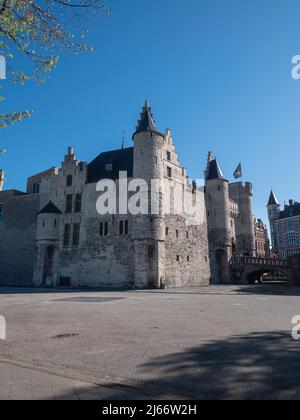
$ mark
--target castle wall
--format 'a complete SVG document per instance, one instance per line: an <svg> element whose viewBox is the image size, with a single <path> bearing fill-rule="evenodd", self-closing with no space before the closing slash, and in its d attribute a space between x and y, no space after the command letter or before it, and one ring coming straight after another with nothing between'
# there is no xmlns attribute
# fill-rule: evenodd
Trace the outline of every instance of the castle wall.
<svg viewBox="0 0 300 420"><path fill-rule="evenodd" d="M36 217L39 207L39 195L28 195L15 191L4 191L0 193L0 203L3 204L3 214L0 223L0 285L3 286L7 285L12 286L27 286L32 285L36 242Z"/></svg>

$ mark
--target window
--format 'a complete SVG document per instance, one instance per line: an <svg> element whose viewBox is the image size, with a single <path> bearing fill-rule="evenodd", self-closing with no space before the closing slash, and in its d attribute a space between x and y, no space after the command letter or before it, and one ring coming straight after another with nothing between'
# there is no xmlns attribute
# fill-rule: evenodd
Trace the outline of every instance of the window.
<svg viewBox="0 0 300 420"><path fill-rule="evenodd" d="M66 213L72 213L73 197L73 195L72 194L68 194L66 197Z"/></svg>
<svg viewBox="0 0 300 420"><path fill-rule="evenodd" d="M33 194L38 194L40 191L40 183L35 183L33 186Z"/></svg>
<svg viewBox="0 0 300 420"><path fill-rule="evenodd" d="M100 229L99 234L101 237L106 236L108 236L108 222L101 222L100 225Z"/></svg>
<svg viewBox="0 0 300 420"><path fill-rule="evenodd" d="M187 262L190 262L190 256L187 256Z"/></svg>
<svg viewBox="0 0 300 420"><path fill-rule="evenodd" d="M167 151L167 160L170 161L171 161L171 152Z"/></svg>
<svg viewBox="0 0 300 420"><path fill-rule="evenodd" d="M57 220L55 218L54 222L54 226L56 229L57 225Z"/></svg>
<svg viewBox="0 0 300 420"><path fill-rule="evenodd" d="M108 172L112 171L113 169L113 164L111 163L107 163L105 166L105 170Z"/></svg>
<svg viewBox="0 0 300 420"><path fill-rule="evenodd" d="M3 220L3 214L4 204L0 204L0 224Z"/></svg>
<svg viewBox="0 0 300 420"><path fill-rule="evenodd" d="M176 260L177 258L177 262L180 262L180 256L178 254Z"/></svg>
<svg viewBox="0 0 300 420"><path fill-rule="evenodd" d="M67 178L66 182L66 186L72 186L73 182L73 177L72 175L68 175Z"/></svg>
<svg viewBox="0 0 300 420"><path fill-rule="evenodd" d="M122 235L128 235L129 227L128 221L120 221L119 228L119 234Z"/></svg>
<svg viewBox="0 0 300 420"><path fill-rule="evenodd" d="M166 236L170 235L169 234L169 228L167 226L166 231Z"/></svg>
<svg viewBox="0 0 300 420"><path fill-rule="evenodd" d="M77 246L79 245L80 237L80 225L79 223L75 223L73 226L73 246Z"/></svg>
<svg viewBox="0 0 300 420"><path fill-rule="evenodd" d="M186 239L189 239L189 232L186 232Z"/></svg>
<svg viewBox="0 0 300 420"><path fill-rule="evenodd" d="M70 241L71 225L69 224L65 224L64 230L64 234L63 245L66 247L70 245Z"/></svg>
<svg viewBox="0 0 300 420"><path fill-rule="evenodd" d="M168 167L167 168L167 176L170 178L172 178L172 168Z"/></svg>
<svg viewBox="0 0 300 420"><path fill-rule="evenodd" d="M82 194L76 194L75 199L75 213L79 213L81 212L82 204Z"/></svg>
<svg viewBox="0 0 300 420"><path fill-rule="evenodd" d="M179 238L179 232L180 231L176 230L176 238Z"/></svg>

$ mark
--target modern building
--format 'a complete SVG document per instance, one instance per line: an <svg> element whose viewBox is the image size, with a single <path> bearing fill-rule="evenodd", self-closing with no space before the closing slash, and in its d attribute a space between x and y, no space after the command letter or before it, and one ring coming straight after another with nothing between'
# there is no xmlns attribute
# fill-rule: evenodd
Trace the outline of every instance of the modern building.
<svg viewBox="0 0 300 420"><path fill-rule="evenodd" d="M293 200L289 200L288 204L285 204L283 209L281 209L281 205L272 190L271 192L267 206L268 210L268 215L270 223L271 239L273 252L278 256L282 258L287 258L300 255L300 203L296 202Z"/></svg>

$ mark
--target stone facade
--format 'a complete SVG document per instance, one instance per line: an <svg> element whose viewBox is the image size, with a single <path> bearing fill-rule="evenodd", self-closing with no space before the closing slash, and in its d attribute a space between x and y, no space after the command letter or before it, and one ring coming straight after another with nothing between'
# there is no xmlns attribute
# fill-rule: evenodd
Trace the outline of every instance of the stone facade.
<svg viewBox="0 0 300 420"><path fill-rule="evenodd" d="M27 194L14 190L0 191L0 284L10 286L28 286L33 284L33 271L35 255L36 225L36 215L39 209L39 196Z"/></svg>
<svg viewBox="0 0 300 420"><path fill-rule="evenodd" d="M230 283L231 279L229 267L229 262L232 256L255 256L256 252L255 245L255 240L254 225L252 207L252 184L239 182L231 183L225 178L216 159L210 153L205 174L206 185L205 189L206 193L206 202L208 226L208 235L212 282L216 284L223 283Z"/></svg>
<svg viewBox="0 0 300 420"><path fill-rule="evenodd" d="M135 288L140 289L165 287L196 286L210 283L210 274L204 189L189 181L185 170L180 164L170 130L163 134L155 127L150 107L146 104L143 109L137 130L133 137L133 148L100 154L90 165L80 161L75 157L73 149L69 149L60 168L54 168L38 176L31 177L27 191L38 191L40 198L40 211L37 217L36 256L34 275L34 284L38 286L53 285L78 287ZM147 196L156 196L157 211L152 213L149 205L149 214L122 214L119 201L119 197L133 180L143 179L149 189ZM115 181L117 197L117 214L98 215L96 205L101 194L97 190L97 182L104 178ZM127 175L126 185L118 178L120 172ZM182 208L187 207L189 202L195 211L193 215ZM159 189L152 188L152 180L156 180ZM133 190L129 195L129 200L133 194Z"/></svg>

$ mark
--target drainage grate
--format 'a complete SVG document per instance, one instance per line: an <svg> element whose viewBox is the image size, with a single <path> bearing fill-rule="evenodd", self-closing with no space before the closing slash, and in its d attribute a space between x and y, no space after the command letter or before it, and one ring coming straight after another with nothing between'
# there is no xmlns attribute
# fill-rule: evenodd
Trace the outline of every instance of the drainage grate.
<svg viewBox="0 0 300 420"><path fill-rule="evenodd" d="M110 297L112 298L106 297L108 298L102 297L72 297L74 298L71 298L59 299L55 301L61 302L80 303L102 303L116 301L123 300L126 298L120 297Z"/></svg>

